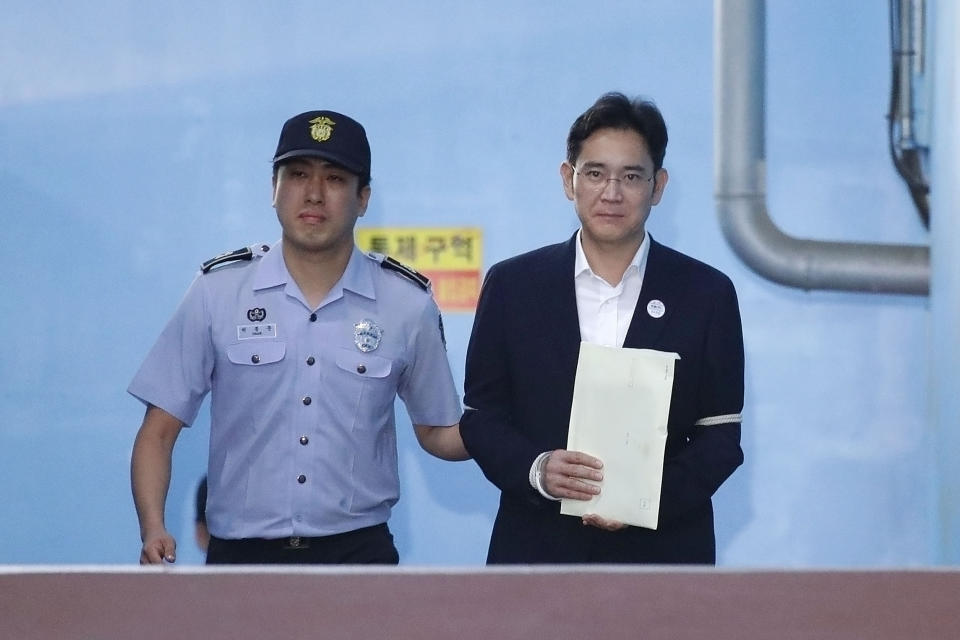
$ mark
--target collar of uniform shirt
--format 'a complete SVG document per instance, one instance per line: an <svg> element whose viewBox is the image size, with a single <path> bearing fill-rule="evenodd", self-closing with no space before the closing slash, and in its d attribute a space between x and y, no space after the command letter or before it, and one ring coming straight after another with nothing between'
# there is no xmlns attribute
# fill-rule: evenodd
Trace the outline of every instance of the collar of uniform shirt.
<svg viewBox="0 0 960 640"><path fill-rule="evenodd" d="M346 289L371 299L376 299L375 289L369 267L366 263L371 261L355 246L343 274L326 298L322 304L326 304L342 296L342 291ZM261 259L256 276L253 282L253 290L259 290L283 285L294 282L287 269L282 254L282 242L277 242L269 252Z"/></svg>
<svg viewBox="0 0 960 640"><path fill-rule="evenodd" d="M634 310L639 299L649 251L650 237L647 233L619 283L612 285L595 274L589 266L581 244L582 229L577 234L575 245L576 249L574 272L576 297L581 337L583 341L609 346L622 347Z"/></svg>

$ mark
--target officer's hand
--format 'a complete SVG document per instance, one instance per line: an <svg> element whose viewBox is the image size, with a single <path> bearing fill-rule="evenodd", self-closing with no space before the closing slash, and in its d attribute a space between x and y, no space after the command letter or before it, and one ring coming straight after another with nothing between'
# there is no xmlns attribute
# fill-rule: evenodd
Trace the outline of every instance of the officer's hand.
<svg viewBox="0 0 960 640"><path fill-rule="evenodd" d="M562 450L552 451L544 466L542 480L544 489L551 495L558 498L569 498L579 500L588 500L600 493L600 488L596 483L603 479L602 462L598 459L581 452Z"/></svg>
<svg viewBox="0 0 960 640"><path fill-rule="evenodd" d="M587 514L583 516L582 521L584 525L597 527L609 531L616 531L627 527L628 525L618 521L603 518L595 514Z"/></svg>
<svg viewBox="0 0 960 640"><path fill-rule="evenodd" d="M153 564L160 564L164 561L172 563L176 561L176 543L174 538L164 529L160 529L152 532L147 532L144 538L140 558L140 565Z"/></svg>

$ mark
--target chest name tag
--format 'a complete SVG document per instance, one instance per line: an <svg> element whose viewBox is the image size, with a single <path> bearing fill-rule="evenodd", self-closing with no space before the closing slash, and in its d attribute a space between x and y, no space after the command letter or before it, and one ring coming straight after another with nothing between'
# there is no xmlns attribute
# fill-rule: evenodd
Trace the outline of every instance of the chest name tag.
<svg viewBox="0 0 960 640"><path fill-rule="evenodd" d="M277 338L277 323L268 323L266 324L237 325L237 339L242 340L264 338Z"/></svg>

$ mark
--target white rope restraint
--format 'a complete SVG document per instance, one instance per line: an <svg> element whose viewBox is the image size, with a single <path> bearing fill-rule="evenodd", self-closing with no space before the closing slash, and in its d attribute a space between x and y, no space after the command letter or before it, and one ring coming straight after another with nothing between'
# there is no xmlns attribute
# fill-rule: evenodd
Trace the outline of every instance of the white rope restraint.
<svg viewBox="0 0 960 640"><path fill-rule="evenodd" d="M552 452L548 451L540 454L535 460L531 467L529 474L529 481L532 487L534 488L545 498L552 501L558 501L561 499L548 494L543 485L543 470L549 457Z"/></svg>
<svg viewBox="0 0 960 640"><path fill-rule="evenodd" d="M699 420L694 423L694 426L711 426L728 423L737 423L742 422L742 414L729 414L717 416L706 417Z"/></svg>

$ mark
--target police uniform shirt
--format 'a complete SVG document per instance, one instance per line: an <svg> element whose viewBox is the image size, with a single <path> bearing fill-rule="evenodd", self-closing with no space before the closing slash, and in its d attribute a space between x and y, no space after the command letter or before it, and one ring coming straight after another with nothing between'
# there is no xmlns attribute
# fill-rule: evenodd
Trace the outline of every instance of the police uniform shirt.
<svg viewBox="0 0 960 640"><path fill-rule="evenodd" d="M316 536L334 534L385 522L399 494L394 407L396 394L403 400L413 424L448 426L460 421L461 407L446 355L438 309L431 294L398 273L381 267L380 258L354 250L342 277L315 310L310 309L285 265L280 244L256 249L250 262L236 262L197 277L127 390L143 402L158 406L190 426L207 392L211 390L211 423L207 514L210 533L221 538Z"/></svg>

